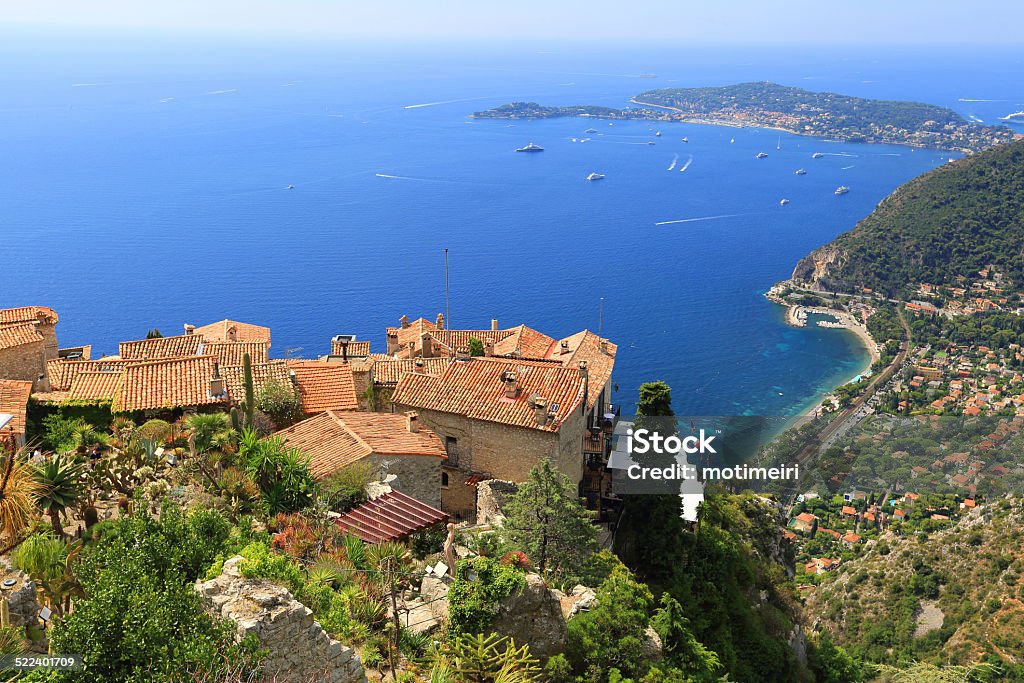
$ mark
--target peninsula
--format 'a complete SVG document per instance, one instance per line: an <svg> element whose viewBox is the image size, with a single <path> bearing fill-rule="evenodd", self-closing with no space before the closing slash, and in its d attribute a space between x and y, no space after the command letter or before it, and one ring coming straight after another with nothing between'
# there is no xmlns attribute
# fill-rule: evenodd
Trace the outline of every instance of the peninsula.
<svg viewBox="0 0 1024 683"><path fill-rule="evenodd" d="M753 82L720 87L656 89L640 93L631 99L631 103L639 106L620 109L598 106L582 105L549 107L529 102L517 102L472 114L474 118L523 119L577 116L598 118L688 122L730 126L772 128L796 134L856 142L898 144L970 153L1021 137L1007 126L988 126L970 122L948 108L918 102L875 100L824 92L815 92L768 82Z"/></svg>

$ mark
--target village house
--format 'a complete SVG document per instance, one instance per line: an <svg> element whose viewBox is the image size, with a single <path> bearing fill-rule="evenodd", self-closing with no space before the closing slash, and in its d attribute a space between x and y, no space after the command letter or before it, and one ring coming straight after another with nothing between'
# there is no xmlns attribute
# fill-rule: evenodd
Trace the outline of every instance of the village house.
<svg viewBox="0 0 1024 683"><path fill-rule="evenodd" d="M0 453L6 448L12 439L14 447L22 447L25 442L27 408L32 388L32 382L25 380L0 379L0 421L2 429L0 433Z"/></svg>
<svg viewBox="0 0 1024 683"><path fill-rule="evenodd" d="M354 411L359 409L359 402L357 397L352 368L349 364L310 360L287 360L287 366L291 372L298 390L302 412L307 415L314 415L328 410L341 411Z"/></svg>
<svg viewBox="0 0 1024 683"><path fill-rule="evenodd" d="M186 335L195 334L201 336L207 341L218 342L265 342L269 348L271 340L271 330L267 327L230 320L223 320L207 325L198 327L188 324L184 326Z"/></svg>
<svg viewBox="0 0 1024 683"><path fill-rule="evenodd" d="M420 425L416 413L401 414L327 411L277 432L287 446L298 448L309 457L311 473L318 479L325 479L340 469L359 463L370 464L379 480L388 480L391 487L435 508L441 507L441 465L447 457L442 441L433 431Z"/></svg>
<svg viewBox="0 0 1024 683"><path fill-rule="evenodd" d="M437 374L415 372L402 374L395 388L392 399L394 412L417 411L423 423L443 439L448 458L441 476L443 510L459 519L472 519L476 508L475 484L484 479L495 478L517 482L524 481L536 463L546 460L575 482L581 482L583 471L582 442L587 431L585 411L588 376L586 368L567 368L558 363L489 357L463 357L447 365Z"/></svg>
<svg viewBox="0 0 1024 683"><path fill-rule="evenodd" d="M33 382L33 391L48 391L50 387L46 367L46 360L58 358L59 351L55 327L59 319L55 311L47 307L28 306L16 308L0 309L0 378Z"/></svg>

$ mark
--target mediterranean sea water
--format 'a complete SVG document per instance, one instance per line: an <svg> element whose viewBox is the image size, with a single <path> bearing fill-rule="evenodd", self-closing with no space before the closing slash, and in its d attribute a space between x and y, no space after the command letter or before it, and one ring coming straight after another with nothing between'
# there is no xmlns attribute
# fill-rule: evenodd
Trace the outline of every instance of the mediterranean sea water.
<svg viewBox="0 0 1024 683"><path fill-rule="evenodd" d="M350 332L384 350L384 328L405 315L432 319L445 308L444 248L450 254L450 324L458 327L527 324L557 337L590 327L618 342L616 399L628 410L642 381L662 378L672 386L678 413L707 415L793 415L863 370L868 357L853 335L838 330L790 328L762 294L807 252L852 226L899 184L950 159L950 153L831 142L748 128L565 119L517 122L472 120L469 113L511 101L626 106L631 95L656 87L718 85L758 79L867 97L926 100L987 121L1024 107L1024 82L1009 53L964 53L954 48L849 50L572 45L413 45L279 44L211 36L172 40L157 35L79 37L40 33L15 36L0 45L6 67L0 75L0 306L43 304L59 310L62 345L92 344L95 352L115 353L118 340L139 338L154 326L167 334L228 317L272 326L274 356L326 354L331 335ZM513 152L530 141L546 148L539 155ZM592 171L607 175L597 183L583 180ZM852 188L845 197L832 194L839 184Z"/></svg>

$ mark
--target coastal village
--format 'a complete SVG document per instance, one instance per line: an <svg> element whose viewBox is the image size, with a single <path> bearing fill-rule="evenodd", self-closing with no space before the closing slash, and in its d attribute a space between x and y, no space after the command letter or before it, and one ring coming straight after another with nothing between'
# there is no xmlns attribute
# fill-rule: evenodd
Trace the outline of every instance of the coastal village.
<svg viewBox="0 0 1024 683"><path fill-rule="evenodd" d="M373 353L370 342L342 334L325 341L325 354L313 359L272 359L269 327L228 320L200 326L185 324L181 335L120 342L118 354L93 358L91 346L60 347L57 340L58 314L51 308L32 306L0 310L0 414L11 415L3 433L19 446L32 442L31 425L47 412L91 406L141 421L159 417L173 422L188 414L231 411L246 400L245 374L249 372L255 396L277 387L296 392L301 408L293 424L269 424L266 430L309 455L311 471L320 479L357 462L371 462L394 488L438 508L455 521L475 521L478 483L488 480L523 481L536 463L546 460L579 485L580 494L596 506L611 493L603 468L607 458L607 442L619 410L611 401L616 345L587 329L559 340L524 325L502 329L496 319L483 329L447 329L442 313L433 320L401 318L397 326L386 328L383 352Z"/></svg>

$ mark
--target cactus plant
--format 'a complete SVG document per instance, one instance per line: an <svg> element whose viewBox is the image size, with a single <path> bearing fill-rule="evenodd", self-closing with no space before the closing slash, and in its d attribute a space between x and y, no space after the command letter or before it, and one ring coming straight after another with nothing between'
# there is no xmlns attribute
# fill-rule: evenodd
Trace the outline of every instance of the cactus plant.
<svg viewBox="0 0 1024 683"><path fill-rule="evenodd" d="M255 414L255 395L252 371L251 359L249 353L243 354L243 377L245 392L245 401L244 405L245 415L245 428L250 429L253 427Z"/></svg>

